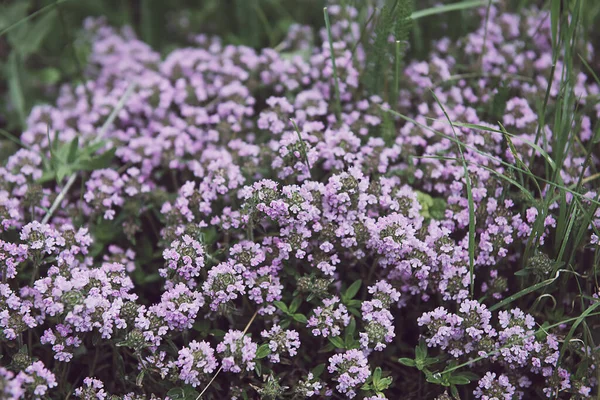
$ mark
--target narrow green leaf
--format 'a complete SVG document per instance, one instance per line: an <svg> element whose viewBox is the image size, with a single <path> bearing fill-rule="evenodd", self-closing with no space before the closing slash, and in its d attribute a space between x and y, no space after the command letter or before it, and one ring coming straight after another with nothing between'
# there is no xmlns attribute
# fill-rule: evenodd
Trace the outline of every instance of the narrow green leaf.
<svg viewBox="0 0 600 400"><path fill-rule="evenodd" d="M25 98L23 92L23 86L21 72L23 68L20 55L16 51L12 51L9 57L8 64L8 83L11 102L18 114L21 127L24 128L26 123L26 111Z"/></svg>
<svg viewBox="0 0 600 400"><path fill-rule="evenodd" d="M67 161L68 163L72 163L76 160L78 151L79 149L79 137L77 136L70 142L69 147L69 149L67 157Z"/></svg>
<svg viewBox="0 0 600 400"><path fill-rule="evenodd" d="M343 349L345 348L345 344L343 340L338 336L334 337L330 337L328 338L330 343L334 345L335 347L339 349Z"/></svg>
<svg viewBox="0 0 600 400"><path fill-rule="evenodd" d="M143 370L137 375L136 382L136 386L141 387L143 386L143 379L145 374L145 370Z"/></svg>
<svg viewBox="0 0 600 400"><path fill-rule="evenodd" d="M76 169L87 171L91 171L99 169L107 168L111 163L115 156L116 148L113 148L96 157L89 159L85 160L81 160L76 163Z"/></svg>
<svg viewBox="0 0 600 400"><path fill-rule="evenodd" d="M468 203L469 213L469 229L468 236L469 240L468 244L469 262L470 284L470 293L472 298L474 294L474 270L475 248L475 209L472 191L471 181L462 148L463 143L459 141L454 126L445 109L433 91L431 90L432 95L442 110L447 120L450 124L455 138L457 142L457 145L463 166L465 178Z"/></svg>
<svg viewBox="0 0 600 400"><path fill-rule="evenodd" d="M453 122L453 125L460 127L464 127L478 130L483 131L491 132L500 133L507 135L510 137L516 137L516 135L505 130L500 130L485 126L477 124L464 123L458 122ZM531 147L545 159L552 169L552 170L556 170L556 165L548 153L538 145L536 143L532 142L525 138L519 137L519 140L524 143Z"/></svg>
<svg viewBox="0 0 600 400"><path fill-rule="evenodd" d="M399 357L398 362L406 366L411 367L415 367L416 365L415 360L408 358L400 358Z"/></svg>
<svg viewBox="0 0 600 400"><path fill-rule="evenodd" d="M272 303L279 309L285 313L289 313L289 310L286 304L280 301L276 301Z"/></svg>
<svg viewBox="0 0 600 400"><path fill-rule="evenodd" d="M289 312L291 313L295 313L298 309L302 302L302 297L300 296L296 296L293 300L289 307Z"/></svg>
<svg viewBox="0 0 600 400"><path fill-rule="evenodd" d="M12 32L8 36L9 41L14 47L18 49L20 54L24 57L26 57L38 51L41 47L44 40L46 39L56 23L56 13L52 10L50 12Z"/></svg>
<svg viewBox="0 0 600 400"><path fill-rule="evenodd" d="M9 132L5 130L0 128L0 136L2 136L11 141L22 147L34 152L39 153L31 148L31 147L24 143L19 139Z"/></svg>
<svg viewBox="0 0 600 400"><path fill-rule="evenodd" d="M456 3L433 7L417 11L412 14L411 17L414 20L425 17L438 14L446 13L448 12L462 10L479 7L487 4L489 0L470 0ZM495 3L496 1L492 1Z"/></svg>
<svg viewBox="0 0 600 400"><path fill-rule="evenodd" d="M306 325L308 321L307 322L307 318L304 314L296 313L298 314L293 314L293 319L298 322L302 324Z"/></svg>
<svg viewBox="0 0 600 400"><path fill-rule="evenodd" d="M330 48L332 65L333 69L334 77L334 83L336 98L336 116L338 121L340 121L341 113L341 102L338 79L339 80L336 63L336 59L333 45L331 29L327 7L324 7L323 12L328 35L329 46Z"/></svg>
<svg viewBox="0 0 600 400"><path fill-rule="evenodd" d="M34 18L38 15L40 15L49 11L50 11L59 4L70 0L57 0L53 3L43 7L24 18L12 24L5 28L0 31L0 37L1 37L8 32L12 30L18 26Z"/></svg>
<svg viewBox="0 0 600 400"><path fill-rule="evenodd" d="M551 32L552 38L551 36L553 48L556 48L558 41L558 30L560 15L561 0L551 0Z"/></svg>
<svg viewBox="0 0 600 400"><path fill-rule="evenodd" d="M424 342L422 342L420 343L415 348L415 360L424 360L427 356L427 347Z"/></svg>
<svg viewBox="0 0 600 400"><path fill-rule="evenodd" d="M324 364L320 364L313 368L311 372L315 378L319 378L321 376L325 369L326 365Z"/></svg>
<svg viewBox="0 0 600 400"><path fill-rule="evenodd" d="M360 280L357 280L346 290L344 294L344 298L348 301L353 299L359 291L362 284L362 280L358 279Z"/></svg>
<svg viewBox="0 0 600 400"><path fill-rule="evenodd" d="M354 337L354 334L356 330L356 318L352 317L351 316L351 320L348 326L346 327L345 332L345 340L346 344L350 344Z"/></svg>
<svg viewBox="0 0 600 400"><path fill-rule="evenodd" d="M562 360L565 355L567 347L570 343L571 339L574 335L575 332L578 327L594 310L600 306L600 301L597 301L586 309L574 322L569 331L563 342L558 360L556 362L556 366L559 366Z"/></svg>
<svg viewBox="0 0 600 400"><path fill-rule="evenodd" d="M378 367L374 370L373 375L373 381L376 382L380 379L381 379L382 373L382 369L379 367Z"/></svg>
<svg viewBox="0 0 600 400"><path fill-rule="evenodd" d="M264 343L266 344L262 344L258 349L256 353L256 359L262 359L266 357L270 354L271 354L271 350L268 344Z"/></svg>
<svg viewBox="0 0 600 400"><path fill-rule="evenodd" d="M528 287L508 297L501 301L490 306L489 310L492 311L498 310L506 305L511 303L517 299L535 291L552 283L560 276L561 272L570 272L565 270L559 270L554 277L543 281Z"/></svg>

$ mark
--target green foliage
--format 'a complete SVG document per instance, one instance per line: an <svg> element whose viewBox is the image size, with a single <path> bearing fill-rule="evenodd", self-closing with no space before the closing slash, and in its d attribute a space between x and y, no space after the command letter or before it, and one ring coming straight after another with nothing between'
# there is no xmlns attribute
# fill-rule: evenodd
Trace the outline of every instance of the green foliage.
<svg viewBox="0 0 600 400"><path fill-rule="evenodd" d="M383 6L379 11L377 17L377 21L374 30L374 42L368 55L367 54L368 63L364 80L371 93L380 95L385 94L383 88L392 81L390 71L394 71L393 62L396 62L399 68L402 63L406 46L412 27L412 20L411 16L413 9L413 0L386 0ZM398 92L392 91L383 97L389 98L392 103L397 99ZM397 52L394 44L389 42L390 34L401 45Z"/></svg>
<svg viewBox="0 0 600 400"><path fill-rule="evenodd" d="M174 388L168 391L167 395L170 399L177 400L196 400L200 394L191 386L186 384L186 386Z"/></svg>
<svg viewBox="0 0 600 400"><path fill-rule="evenodd" d="M297 312L302 302L302 297L296 297L292 302L289 307L281 301L275 301L273 304L280 310L285 314L285 316L281 325L282 327L286 328L294 321L299 324L304 325L308 322L307 317L303 314Z"/></svg>
<svg viewBox="0 0 600 400"><path fill-rule="evenodd" d="M61 143L58 139L58 133L55 133L54 141L50 139L50 134L48 134L48 138L51 144L51 157L44 162L44 172L39 182L46 182L54 179L59 184L64 178L80 171L91 171L108 167L114 156L115 148L108 150L101 154L96 154L99 150L106 146L106 142L102 141L80 147L78 136L69 142Z"/></svg>
<svg viewBox="0 0 600 400"><path fill-rule="evenodd" d="M392 377L382 377L383 372L381 368L377 367L367 382L361 388L361 390L368 391L374 391L378 395L383 395L383 391L389 388L393 380Z"/></svg>
<svg viewBox="0 0 600 400"><path fill-rule="evenodd" d="M420 214L425 218L430 219L434 219L439 220L443 219L447 206L446 200L437 197L435 198L426 193L417 190L417 199L421 206Z"/></svg>
<svg viewBox="0 0 600 400"><path fill-rule="evenodd" d="M439 362L441 360L436 357L428 357L427 352L427 347L424 342L420 342L415 348L415 359L405 358L399 358L398 362L406 366L416 368L420 371L424 371L426 374L429 373L428 367Z"/></svg>

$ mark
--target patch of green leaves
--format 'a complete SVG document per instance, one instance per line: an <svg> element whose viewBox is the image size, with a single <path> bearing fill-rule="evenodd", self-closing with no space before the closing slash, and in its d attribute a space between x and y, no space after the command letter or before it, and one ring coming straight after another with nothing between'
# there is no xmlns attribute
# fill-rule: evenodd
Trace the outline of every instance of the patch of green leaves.
<svg viewBox="0 0 600 400"><path fill-rule="evenodd" d="M425 343L421 342L415 348L415 359L405 358L401 358L397 361L406 366L416 368L420 371L428 371L428 367L440 361L438 357L428 357L427 347Z"/></svg>
<svg viewBox="0 0 600 400"><path fill-rule="evenodd" d="M170 399L177 400L194 400L200 395L193 387L189 385L184 386L170 389L167 393L167 395Z"/></svg>
<svg viewBox="0 0 600 400"><path fill-rule="evenodd" d="M266 357L271 354L271 349L270 349L268 344L266 343L264 344L262 344L258 349L256 353L256 359L262 359Z"/></svg>
<svg viewBox="0 0 600 400"><path fill-rule="evenodd" d="M447 205L446 201L441 198L435 198L426 193L417 190L417 199L421 206L420 214L427 219L431 219L440 220L444 218Z"/></svg>
<svg viewBox="0 0 600 400"><path fill-rule="evenodd" d="M383 372L381 368L377 367L369 379L361 388L361 390L368 391L374 391L378 395L383 395L383 391L387 390L391 384L393 380L391 376L383 377Z"/></svg>
<svg viewBox="0 0 600 400"><path fill-rule="evenodd" d="M283 328L287 328L293 320L294 321L303 325L306 325L308 321L305 315L297 312L299 308L302 303L302 296L296 296L292 301L289 307L282 301L276 301L273 303L278 309L282 311L285 315L284 319L281 325Z"/></svg>
<svg viewBox="0 0 600 400"><path fill-rule="evenodd" d="M64 178L80 171L90 171L105 168L109 166L114 157L115 152L114 148L97 155L97 152L106 145L106 142L100 141L93 144L87 144L80 147L79 142L79 136L68 142L61 143L58 139L58 133L55 133L54 140L50 140L50 134L47 135L50 142L50 151L51 155L49 159L44 160L44 172L40 180L41 183L54 180L58 183L62 182Z"/></svg>
<svg viewBox="0 0 600 400"><path fill-rule="evenodd" d="M357 299L354 299L360 289L363 281L359 279L352 283L341 295L341 299L342 303L346 306L349 312L357 317L361 317L361 314L359 308L361 305L361 301Z"/></svg>

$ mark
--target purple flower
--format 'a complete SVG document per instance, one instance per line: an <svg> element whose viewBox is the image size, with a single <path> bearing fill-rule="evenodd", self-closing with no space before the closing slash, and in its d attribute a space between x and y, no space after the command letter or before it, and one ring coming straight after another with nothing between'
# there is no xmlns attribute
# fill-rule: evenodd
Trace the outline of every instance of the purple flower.
<svg viewBox="0 0 600 400"><path fill-rule="evenodd" d="M280 355L286 353L291 357L295 356L300 346L300 337L297 331L293 330L284 330L278 325L274 325L269 331L265 330L260 333L262 337L269 340L268 344L271 351L269 356L269 360L274 363L280 362Z"/></svg>
<svg viewBox="0 0 600 400"><path fill-rule="evenodd" d="M201 243L193 239L188 235L184 235L180 240L176 240L171 243L170 247L163 251L163 257L166 262L166 268L159 269L160 275L168 279L171 285L181 281L192 288L196 286L195 278L199 276L201 270L204 266L204 251Z"/></svg>
<svg viewBox="0 0 600 400"><path fill-rule="evenodd" d="M235 299L240 295L245 293L246 288L243 282L242 274L246 269L240 264L234 264L230 261L225 263L221 263L209 270L207 279L203 284L203 293L210 301L210 309L216 312L219 306L229 302Z"/></svg>
<svg viewBox="0 0 600 400"><path fill-rule="evenodd" d="M253 370L255 366L255 360L257 348L257 344L253 342L250 337L243 334L243 332L236 330L229 330L225 335L222 341L217 346L217 352L221 354L223 371L227 372L230 371L234 373L240 373L244 368L247 372Z"/></svg>
<svg viewBox="0 0 600 400"><path fill-rule="evenodd" d="M368 364L368 360L361 351L354 349L341 354L336 354L329 359L328 371L334 375L334 380L338 383L336 387L339 392L346 395L349 399L355 397L359 388L364 384L371 374Z"/></svg>
<svg viewBox="0 0 600 400"><path fill-rule="evenodd" d="M350 318L346 308L343 304L341 304L338 297L334 296L323 300L323 306L318 307L313 310L313 314L308 320L307 327L312 329L312 334L315 336L321 336L325 337L332 336L338 336L341 334L341 330L349 324Z"/></svg>
<svg viewBox="0 0 600 400"><path fill-rule="evenodd" d="M179 356L177 360L174 364L179 370L179 378L186 383L195 387L201 384L201 380L205 379L216 369L218 364L214 355L214 351L208 342L202 341L203 342L192 341L188 346L179 350Z"/></svg>
<svg viewBox="0 0 600 400"><path fill-rule="evenodd" d="M83 385L75 390L75 396L80 398L84 400L104 400L107 398L107 394L104 389L104 383L96 378L90 377L85 377L83 383Z"/></svg>

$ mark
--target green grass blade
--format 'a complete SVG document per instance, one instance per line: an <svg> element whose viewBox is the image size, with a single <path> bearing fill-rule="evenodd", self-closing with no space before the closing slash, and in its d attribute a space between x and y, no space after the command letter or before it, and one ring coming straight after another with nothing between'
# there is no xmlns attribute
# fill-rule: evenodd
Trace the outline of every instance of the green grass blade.
<svg viewBox="0 0 600 400"><path fill-rule="evenodd" d="M531 147L541 155L550 166L554 170L556 170L556 165L548 153L538 145L532 142L527 139L519 137L516 135L505 130L506 129L500 130L485 126L476 124L453 122L454 125L460 127L465 127L477 130L499 133L505 134L511 137L518 137L519 140ZM434 120L433 118L430 119Z"/></svg>
<svg viewBox="0 0 600 400"><path fill-rule="evenodd" d="M11 102L18 115L21 128L24 128L26 124L26 105L23 90L21 73L22 67L21 62L21 58L17 52L12 52L9 58L7 74L8 74L8 83Z"/></svg>
<svg viewBox="0 0 600 400"><path fill-rule="evenodd" d="M391 104L396 105L399 93L400 72L401 56L401 43L398 39L395 43L395 60L394 83L394 89L393 93L391 97Z"/></svg>
<svg viewBox="0 0 600 400"><path fill-rule="evenodd" d="M496 162L508 168L512 168L522 173L526 173L528 172L507 162L497 157L484 152L474 147L459 141L453 137L445 134L420 123L417 121L405 115L383 107L379 107L383 111L399 117L421 128L429 131L439 136L447 139L455 143L459 143L464 147L480 155ZM553 187L567 192L580 199L584 198L582 194L577 192L570 188L547 179L534 175L536 179ZM593 199L587 199L585 200L600 206L600 202ZM546 192L550 194L550 191Z"/></svg>
<svg viewBox="0 0 600 400"><path fill-rule="evenodd" d="M536 291L544 287L549 285L558 279L562 271L563 272L571 272L567 270L559 270L554 277L543 281L528 287L520 291L489 307L489 311L494 311L499 309L526 295Z"/></svg>
<svg viewBox="0 0 600 400"><path fill-rule="evenodd" d="M499 348L485 354L469 360L461 364L450 367L441 372L443 374L448 374L460 369L466 367L500 352L503 349L513 346L515 344L511 342ZM523 336L521 340L533 337L537 334L559 326L565 324L576 321L582 317L569 318L539 329L531 334ZM600 313L591 313L586 314L584 318L596 316L600 315Z"/></svg>
<svg viewBox="0 0 600 400"><path fill-rule="evenodd" d="M584 65L591 74L596 82L596 83L600 84L600 79L595 72L584 58L580 55L578 55L580 59Z"/></svg>
<svg viewBox="0 0 600 400"><path fill-rule="evenodd" d="M333 44L332 37L331 28L328 11L327 7L324 7L323 12L328 35L328 38L331 55L332 67L333 65L334 80L336 99L336 116L338 121L340 121L341 115L341 102L338 79L339 80L336 63L336 59Z"/></svg>
<svg viewBox="0 0 600 400"><path fill-rule="evenodd" d="M553 48L556 49L558 42L558 29L560 17L561 0L551 0L551 36Z"/></svg>
<svg viewBox="0 0 600 400"><path fill-rule="evenodd" d="M463 10L482 6L487 5L489 0L469 0L441 6L437 6L421 10L412 13L411 18L414 20L425 17L433 15L441 14L449 12ZM493 1L491 2L495 3L498 1Z"/></svg>
<svg viewBox="0 0 600 400"><path fill-rule="evenodd" d="M299 140L301 144L301 151L305 162L309 172L310 175L311 173L311 168L306 149L306 144L303 139L301 135L301 133L295 121L296 120L290 119L297 134Z"/></svg>
<svg viewBox="0 0 600 400"><path fill-rule="evenodd" d="M596 309L600 306L600 301L596 300L596 302L589 307L583 312L581 314L574 322L566 337L565 337L560 351L560 355L557 361L556 366L560 365L560 363L563 358L565 354L565 351L578 326Z"/></svg>
<svg viewBox="0 0 600 400"><path fill-rule="evenodd" d="M523 194L532 204L535 200L531 193L531 191L523 186L518 182L511 178L503 174L492 168L483 165L479 165L475 164L479 167L488 171L496 175L500 179L505 180L521 190ZM450 157L430 155L425 155L423 156L413 156L414 159L418 159L422 158L443 160L460 161L457 157ZM472 162L467 161L468 164Z"/></svg>
<svg viewBox="0 0 600 400"><path fill-rule="evenodd" d="M15 143L16 144L33 152L38 153L29 146L13 135L9 132L5 130L0 128L0 135L4 137L8 140Z"/></svg>
<svg viewBox="0 0 600 400"><path fill-rule="evenodd" d="M49 11L53 8L57 6L58 4L66 2L71 0L56 0L56 2L43 7L24 18L14 23L0 31L0 37L1 37L8 32L18 26L34 18L38 15L42 14Z"/></svg>
<svg viewBox="0 0 600 400"><path fill-rule="evenodd" d="M474 269L475 247L475 209L472 192L471 182L466 161L463 153L462 144L459 140L451 120L445 109L433 91L431 92L434 98L442 110L446 118L450 124L455 138L457 142L457 145L463 166L465 176L467 195L469 210L469 231L468 235L469 239L468 247L469 257L470 285L470 293L472 298L474 294Z"/></svg>

